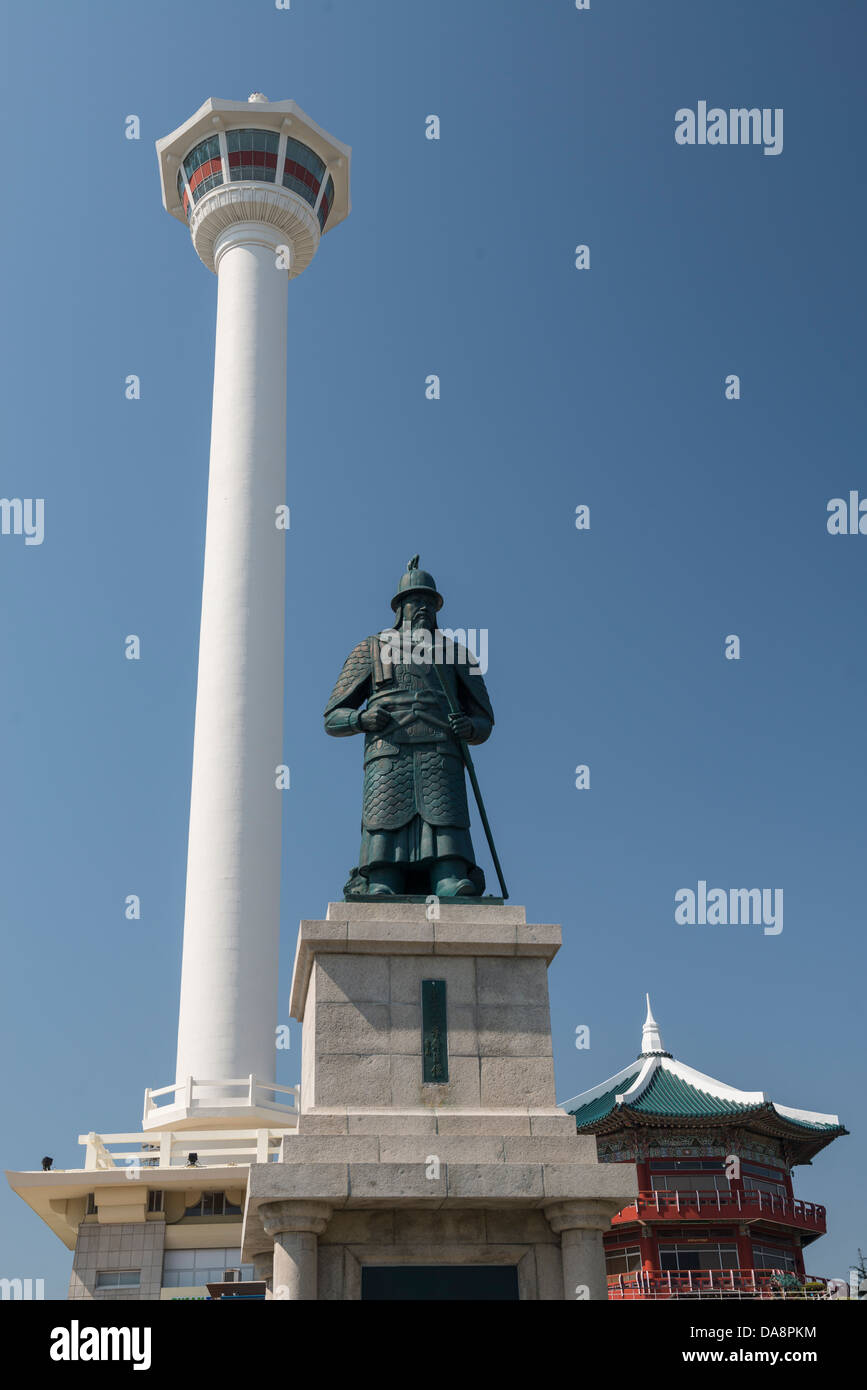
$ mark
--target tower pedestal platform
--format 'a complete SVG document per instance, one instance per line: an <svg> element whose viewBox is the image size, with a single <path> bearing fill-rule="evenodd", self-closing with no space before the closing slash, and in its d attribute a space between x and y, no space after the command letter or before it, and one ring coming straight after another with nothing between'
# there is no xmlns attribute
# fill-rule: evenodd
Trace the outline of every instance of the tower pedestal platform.
<svg viewBox="0 0 867 1390"><path fill-rule="evenodd" d="M473 903L384 902L330 904L325 921L301 923L292 984L291 1014L303 1022L302 1077L297 1132L284 1135L280 1163L251 1165L244 1222L243 1257L264 1269L273 1256L272 1295L279 1298L423 1297L424 1279L439 1290L433 1297L465 1296L467 1267L502 1296L526 1299L603 1299L607 1297L602 1234L637 1189L634 1167L597 1164L595 1138L576 1134L573 1119L556 1105L546 969L562 942L559 926L526 924L524 908Z"/></svg>

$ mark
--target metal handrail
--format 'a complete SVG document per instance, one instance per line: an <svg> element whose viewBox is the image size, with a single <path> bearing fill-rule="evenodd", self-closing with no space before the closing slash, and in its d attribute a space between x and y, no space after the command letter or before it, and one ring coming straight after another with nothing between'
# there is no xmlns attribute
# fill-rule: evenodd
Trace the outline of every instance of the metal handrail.
<svg viewBox="0 0 867 1390"><path fill-rule="evenodd" d="M697 1214L711 1210L716 1218L729 1212L749 1215L751 1210L783 1219L787 1218L807 1224L824 1227L826 1212L825 1206L796 1198L790 1199L763 1192L757 1189L738 1190L726 1193L718 1189L669 1190L653 1189L639 1192L635 1201L620 1211L614 1218L615 1223L633 1219L649 1211L664 1217L670 1213L682 1217L693 1211Z"/></svg>
<svg viewBox="0 0 867 1390"><path fill-rule="evenodd" d="M722 1297L728 1296L777 1297L826 1297L829 1281L826 1277L809 1275L802 1279L796 1275L797 1286L786 1287L792 1272L776 1269L728 1269L715 1270L677 1271L663 1270L639 1270L608 1276L608 1298L649 1298L708 1295Z"/></svg>

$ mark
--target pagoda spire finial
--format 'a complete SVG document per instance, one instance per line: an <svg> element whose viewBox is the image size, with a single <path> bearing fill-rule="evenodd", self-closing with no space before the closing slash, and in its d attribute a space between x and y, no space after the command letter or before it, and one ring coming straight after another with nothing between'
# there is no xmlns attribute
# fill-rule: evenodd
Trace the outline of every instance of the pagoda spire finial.
<svg viewBox="0 0 867 1390"><path fill-rule="evenodd" d="M653 1016L650 1001L649 992L646 996L647 1006L647 1013L642 1032L641 1055L656 1054L665 1054L665 1049L657 1023Z"/></svg>

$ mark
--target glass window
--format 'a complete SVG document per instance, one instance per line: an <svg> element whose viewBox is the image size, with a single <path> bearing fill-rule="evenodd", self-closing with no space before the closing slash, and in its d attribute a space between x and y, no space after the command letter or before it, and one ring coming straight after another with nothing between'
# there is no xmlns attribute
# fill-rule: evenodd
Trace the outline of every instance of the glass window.
<svg viewBox="0 0 867 1390"><path fill-rule="evenodd" d="M209 190L223 183L219 136L213 135L201 142L186 155L183 163L195 203Z"/></svg>
<svg viewBox="0 0 867 1390"><path fill-rule="evenodd" d="M207 1192L202 1194L198 1201L186 1209L185 1216L192 1217L201 1217L235 1215L241 1215L241 1208L228 1201L223 1192Z"/></svg>
<svg viewBox="0 0 867 1390"><path fill-rule="evenodd" d="M757 1192L783 1199L787 1196L787 1191L784 1183L771 1181L755 1177L751 1174L744 1174L743 1184L745 1192Z"/></svg>
<svg viewBox="0 0 867 1390"><path fill-rule="evenodd" d="M295 139L287 138L286 149L286 157L287 161L291 160L300 165L313 175L317 184L319 184L325 171L325 164L319 156L311 149Z"/></svg>
<svg viewBox="0 0 867 1390"><path fill-rule="evenodd" d="M311 149L297 140L289 138L286 143L286 154L282 181L284 185L297 193L312 206L315 204L321 182L326 166L319 156Z"/></svg>
<svg viewBox="0 0 867 1390"><path fill-rule="evenodd" d="M789 1271L795 1271L797 1267L795 1256L791 1249L777 1248L763 1245L753 1244L753 1251L754 1265L757 1270L783 1269Z"/></svg>
<svg viewBox="0 0 867 1390"><path fill-rule="evenodd" d="M636 1271L641 1269L640 1247L628 1247L621 1249L617 1249L606 1251L606 1267L608 1275L616 1275Z"/></svg>
<svg viewBox="0 0 867 1390"><path fill-rule="evenodd" d="M651 1161L650 1166L651 1172L708 1171L724 1171L724 1165L721 1159L668 1159Z"/></svg>
<svg viewBox="0 0 867 1390"><path fill-rule="evenodd" d="M332 206L334 197L334 185L333 178L329 176L319 209L317 214L321 230L323 230Z"/></svg>
<svg viewBox="0 0 867 1390"><path fill-rule="evenodd" d="M665 1191L687 1193L698 1191L719 1192L726 1195L730 1193L729 1181L723 1173L712 1173L708 1172L690 1173L679 1172L663 1174L651 1173L652 1190L661 1192Z"/></svg>
<svg viewBox="0 0 867 1390"><path fill-rule="evenodd" d="M736 1244L708 1243L703 1244L673 1245L659 1245L660 1269L669 1271L688 1270L697 1271L706 1270L737 1269L739 1265Z"/></svg>
<svg viewBox="0 0 867 1390"><path fill-rule="evenodd" d="M132 1271L98 1271L96 1282L98 1288L140 1287L140 1269Z"/></svg>
<svg viewBox="0 0 867 1390"><path fill-rule="evenodd" d="M252 1264L245 1265L241 1263L241 1253L239 1248L220 1248L214 1249L170 1250L165 1252L163 1267L163 1287L171 1288L203 1286L208 1283L222 1282L225 1271L229 1269L241 1269L241 1280L253 1280L255 1272Z"/></svg>
<svg viewBox="0 0 867 1390"><path fill-rule="evenodd" d="M279 137L276 132L256 129L227 131L227 148L229 156L230 180L235 181L255 181L275 182Z"/></svg>
<svg viewBox="0 0 867 1390"><path fill-rule="evenodd" d="M775 1168L750 1162L745 1162L742 1166L742 1170L744 1174L768 1179L772 1181L781 1182L784 1177L783 1171Z"/></svg>

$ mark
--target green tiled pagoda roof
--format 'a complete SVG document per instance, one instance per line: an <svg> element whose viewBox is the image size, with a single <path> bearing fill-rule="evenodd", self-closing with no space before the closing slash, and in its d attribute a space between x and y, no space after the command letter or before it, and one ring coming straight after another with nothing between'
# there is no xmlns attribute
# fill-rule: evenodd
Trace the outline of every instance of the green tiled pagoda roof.
<svg viewBox="0 0 867 1390"><path fill-rule="evenodd" d="M615 1106L616 1096L627 1090L634 1082L639 1073L639 1067L632 1074L624 1078L614 1087L590 1101L579 1110L570 1112L575 1115L578 1128L583 1128L608 1115Z"/></svg>
<svg viewBox="0 0 867 1390"><path fill-rule="evenodd" d="M575 1116L577 1130L591 1130L619 1110L640 1116L690 1120L764 1114L785 1126L792 1126L797 1130L826 1134L846 1133L841 1125L830 1122L809 1121L776 1109L771 1101L740 1101L711 1093L675 1074L662 1063L655 1070L644 1090L634 1099L624 1100L618 1105L617 1096L624 1097L640 1073L640 1064L630 1073L619 1076L615 1085L569 1112Z"/></svg>
<svg viewBox="0 0 867 1390"><path fill-rule="evenodd" d="M694 1086L660 1067L655 1073L649 1085L639 1098L630 1104L630 1108L642 1113L658 1115L693 1117L747 1113L756 1109L755 1105L740 1103L715 1096Z"/></svg>
<svg viewBox="0 0 867 1390"><path fill-rule="evenodd" d="M836 1116L774 1104L765 1092L740 1090L677 1061L665 1048L647 996L647 1015L642 1031L642 1046L637 1060L598 1085L564 1103L564 1108L574 1116L578 1132L606 1135L645 1126L671 1130L697 1123L712 1129L747 1128L789 1143L795 1162L807 1162L837 1136L848 1133Z"/></svg>

